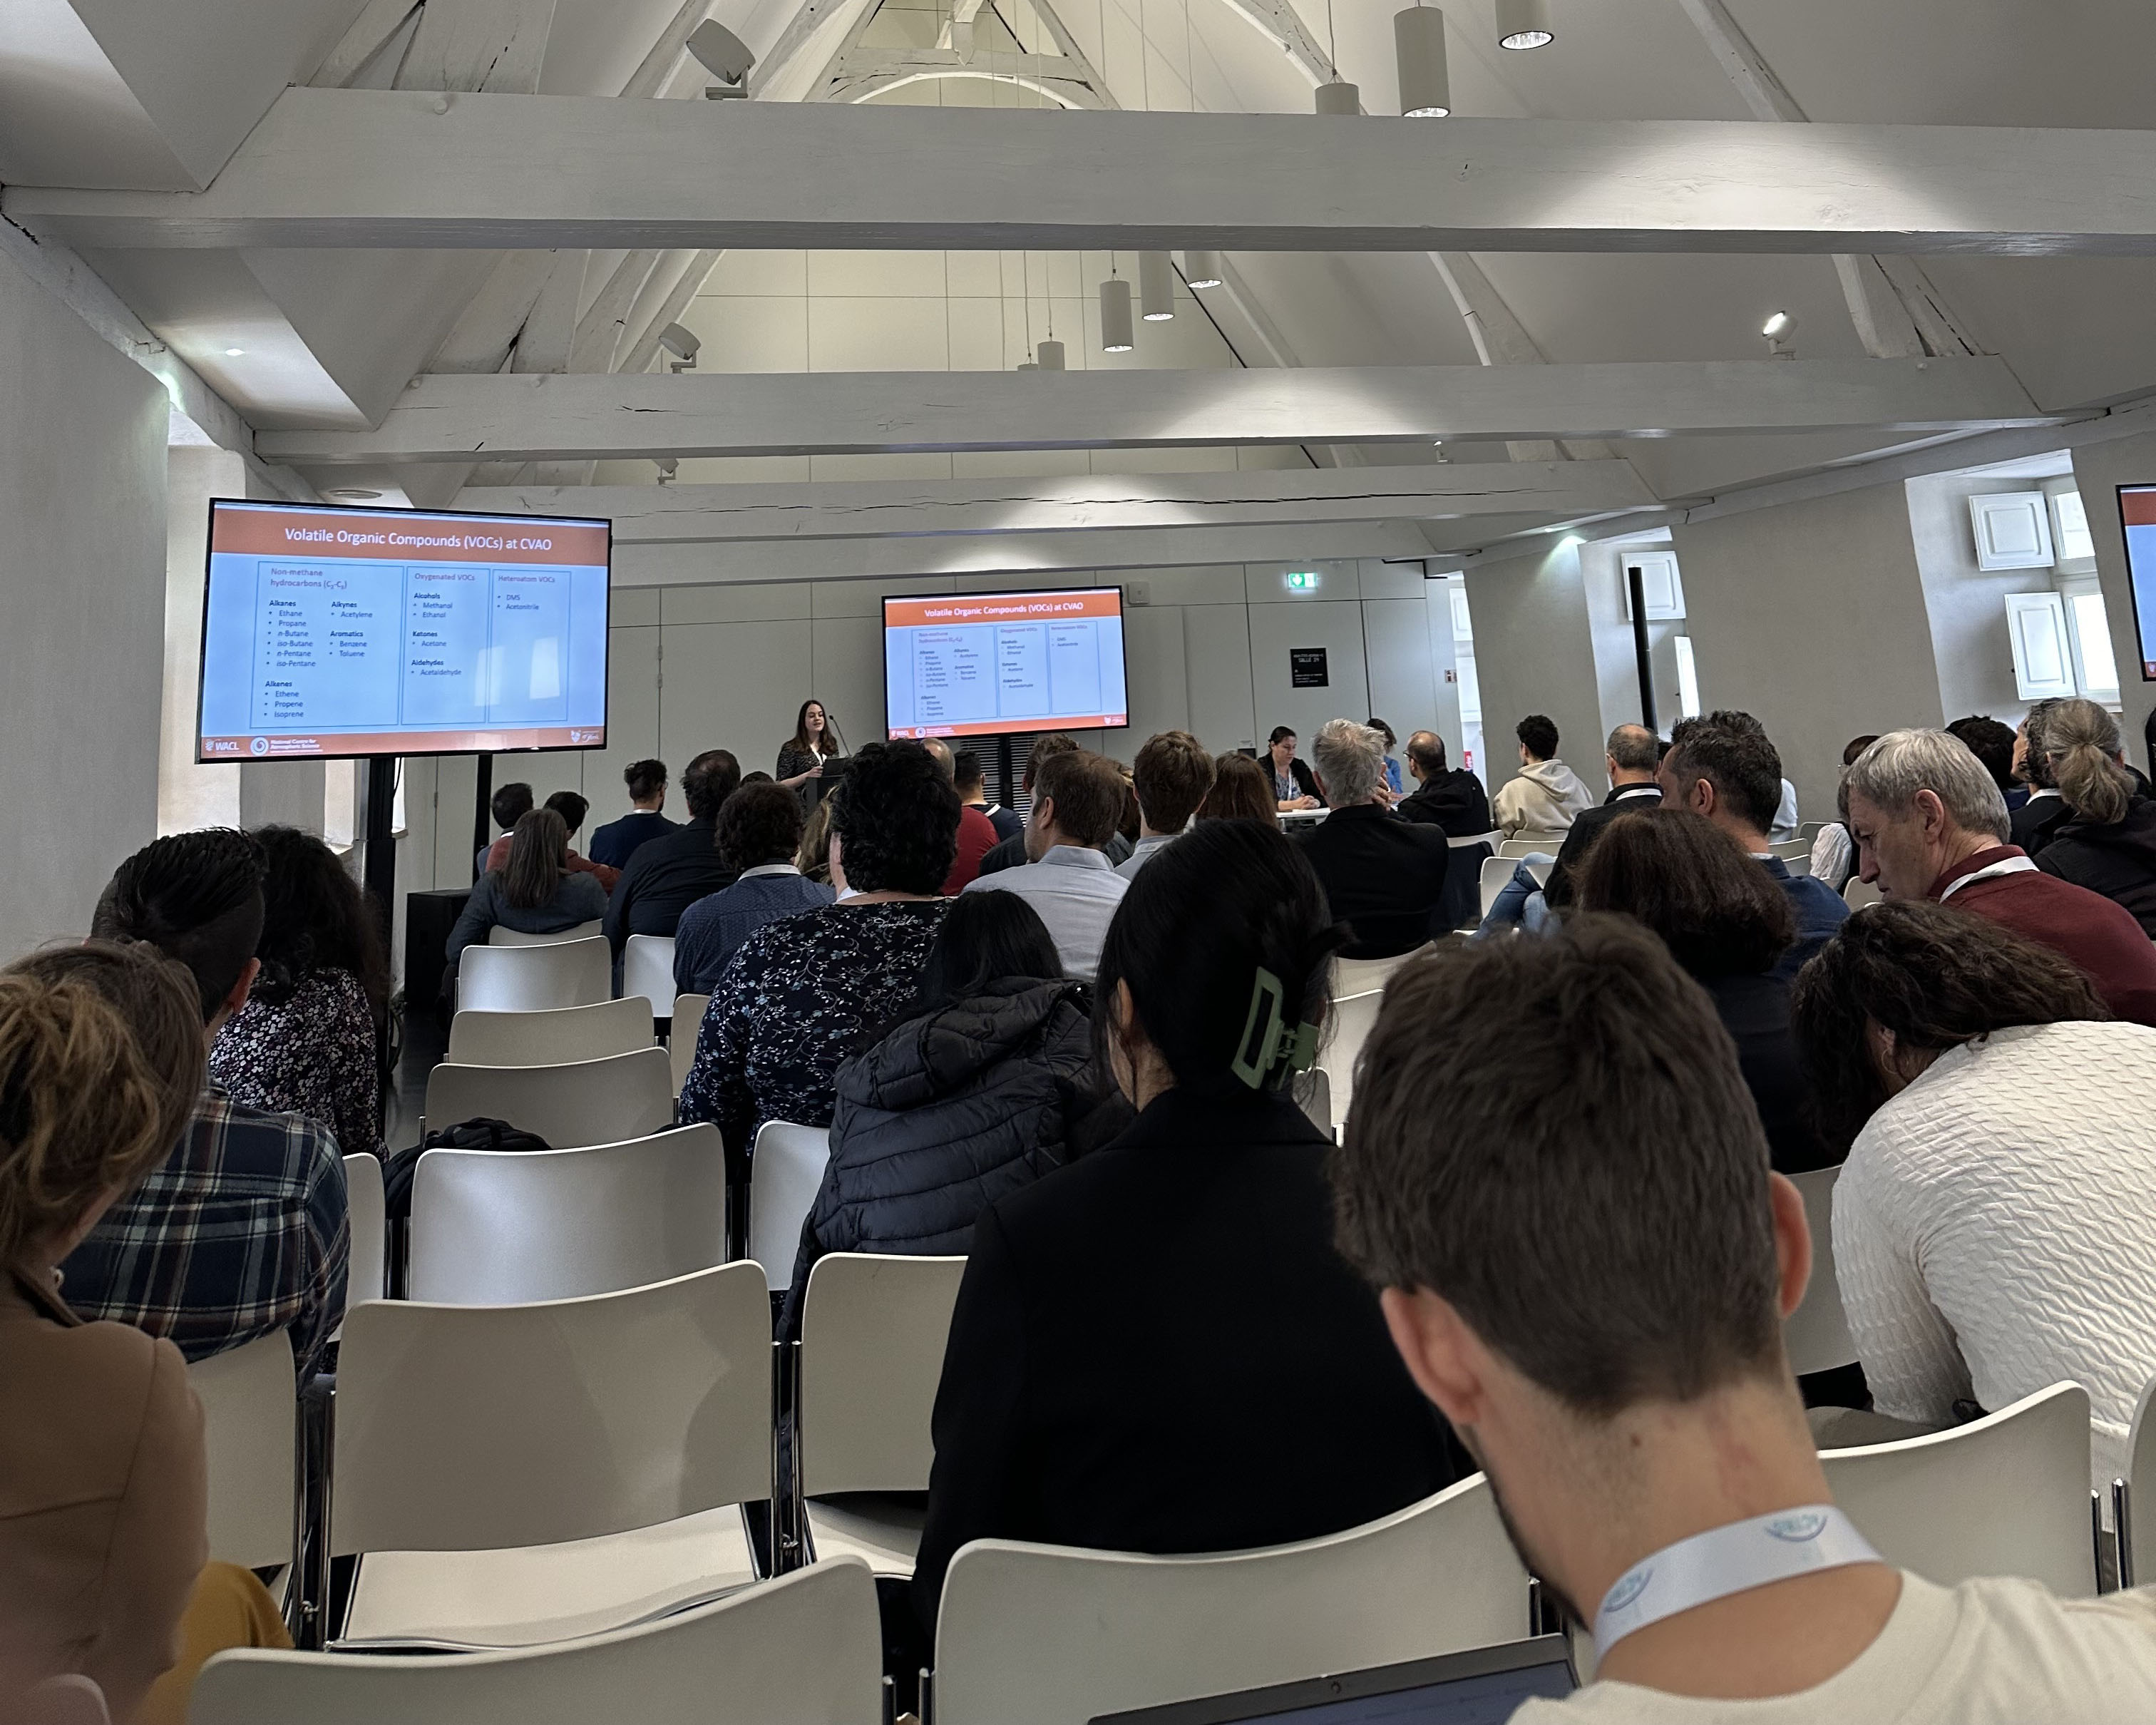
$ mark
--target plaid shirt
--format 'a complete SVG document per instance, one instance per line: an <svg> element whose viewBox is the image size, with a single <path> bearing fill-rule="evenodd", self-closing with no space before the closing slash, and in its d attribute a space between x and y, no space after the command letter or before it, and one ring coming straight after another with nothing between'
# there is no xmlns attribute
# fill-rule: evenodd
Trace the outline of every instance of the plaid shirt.
<svg viewBox="0 0 2156 1725"><path fill-rule="evenodd" d="M350 1243L345 1177L336 1139L321 1126L297 1114L269 1113L239 1104L213 1084L198 1103L179 1146L133 1194L114 1206L64 1264L63 1295L83 1318L116 1320L173 1341L190 1363L234 1348L263 1335L289 1329L297 1363L305 1375L343 1312Z"/></svg>

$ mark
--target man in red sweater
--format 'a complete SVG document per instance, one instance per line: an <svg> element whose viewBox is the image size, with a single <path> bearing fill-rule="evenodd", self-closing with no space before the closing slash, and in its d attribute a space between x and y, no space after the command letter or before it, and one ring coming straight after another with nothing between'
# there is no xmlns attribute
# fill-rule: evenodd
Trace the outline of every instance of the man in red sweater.
<svg viewBox="0 0 2156 1725"><path fill-rule="evenodd" d="M957 850L952 869L942 888L943 896L953 896L978 875L982 857L999 841L993 824L982 809L972 804L962 804L957 835ZM950 746L941 738L930 737L922 745L937 762L947 781L953 778L955 762Z"/></svg>
<svg viewBox="0 0 2156 1725"><path fill-rule="evenodd" d="M1889 898L1929 898L1985 917L2065 955L2087 973L2112 1012L2120 1018L2156 1026L2156 949L2133 916L2114 901L2040 871L2022 850L2006 842L2011 828L2004 801L1988 771L1959 740L1943 732L1910 730L1881 736L1845 771L1840 793L1840 809L1858 849L1860 876Z"/></svg>

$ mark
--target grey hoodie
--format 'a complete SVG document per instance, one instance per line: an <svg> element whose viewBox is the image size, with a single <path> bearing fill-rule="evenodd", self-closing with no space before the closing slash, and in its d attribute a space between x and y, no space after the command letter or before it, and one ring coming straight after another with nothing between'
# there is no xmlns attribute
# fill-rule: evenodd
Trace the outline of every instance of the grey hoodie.
<svg viewBox="0 0 2156 1725"><path fill-rule="evenodd" d="M1595 798L1575 773L1559 760L1553 758L1523 765L1517 777L1502 786L1493 802L1493 814L1498 828L1509 837L1520 831L1561 833L1569 829L1576 815L1595 804Z"/></svg>

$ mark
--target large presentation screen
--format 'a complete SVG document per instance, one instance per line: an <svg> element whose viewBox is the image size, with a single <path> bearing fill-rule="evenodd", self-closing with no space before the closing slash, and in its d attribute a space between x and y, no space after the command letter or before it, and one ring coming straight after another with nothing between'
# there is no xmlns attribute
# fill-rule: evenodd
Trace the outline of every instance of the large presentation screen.
<svg viewBox="0 0 2156 1725"><path fill-rule="evenodd" d="M605 745L610 521L218 501L211 505L198 731L198 761L594 748Z"/></svg>
<svg viewBox="0 0 2156 1725"><path fill-rule="evenodd" d="M2135 619L2138 653L2143 680L2156 681L2156 485L2119 487L2118 495L2128 567L2129 585Z"/></svg>
<svg viewBox="0 0 2156 1725"><path fill-rule="evenodd" d="M1121 588L889 598L884 601L887 734L892 738L966 736L1035 731L1118 728L1128 723Z"/></svg>

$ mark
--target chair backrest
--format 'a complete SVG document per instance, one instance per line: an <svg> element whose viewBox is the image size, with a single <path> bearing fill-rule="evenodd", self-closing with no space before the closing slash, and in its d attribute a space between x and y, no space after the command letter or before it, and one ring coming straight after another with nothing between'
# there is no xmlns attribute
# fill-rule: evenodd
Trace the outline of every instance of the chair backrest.
<svg viewBox="0 0 2156 1725"><path fill-rule="evenodd" d="M1479 886L1481 916L1487 917L1504 886L1512 879L1517 865L1517 858L1494 856L1484 859L1481 868Z"/></svg>
<svg viewBox="0 0 2156 1725"><path fill-rule="evenodd" d="M2062 1382L1967 1425L1899 1442L1822 1452L1821 1458L1835 1499L1887 1560L1946 1586L1974 1576L2012 1575L2035 1579L2061 1597L2087 1597L2097 1591L2091 1513L2089 1398L2079 1386Z"/></svg>
<svg viewBox="0 0 2156 1725"><path fill-rule="evenodd" d="M1362 1528L1298 1544L1226 1555L1168 1558L986 1540L963 1547L947 1571L937 1627L934 1700L936 1725L1079 1725L1103 1714L1519 1640L1528 1632L1527 1579L1502 1527L1487 1482L1480 1476Z"/></svg>
<svg viewBox="0 0 2156 1725"><path fill-rule="evenodd" d="M353 1309L341 1342L332 1469L331 1552L474 1550L559 1543L647 1526L771 1494L771 1310L761 1271L744 1261L621 1292L529 1305L479 1307L387 1300Z"/></svg>
<svg viewBox="0 0 2156 1725"><path fill-rule="evenodd" d="M549 933L528 933L515 930L497 922L489 932L488 944L496 947L515 947L547 945L600 936L603 930L603 920L593 920Z"/></svg>
<svg viewBox="0 0 2156 1725"><path fill-rule="evenodd" d="M2121 1582L2124 1585L2138 1585L2144 1576L2156 1581L2156 1417L2151 1417L2152 1400L2156 1400L2156 1380L2152 1380L2138 1400L2128 1438L2124 1480L2127 1489L2125 1525L2118 1529L2126 1563ZM2148 1531L2143 1532L2143 1523L2148 1523Z"/></svg>
<svg viewBox="0 0 2156 1725"><path fill-rule="evenodd" d="M1797 838L1809 847L1815 841L1828 823L1817 820L1800 821L1797 829Z"/></svg>
<svg viewBox="0 0 2156 1725"><path fill-rule="evenodd" d="M1327 1040L1321 1046L1321 1064L1330 1081L1332 1110L1336 1122L1344 1122L1353 1101L1353 1069L1361 1048L1373 1027L1383 998L1382 990L1370 990L1357 994L1335 997Z"/></svg>
<svg viewBox="0 0 2156 1725"><path fill-rule="evenodd" d="M368 1153L344 1156L350 1236L350 1248L346 1308L361 1301L387 1297L388 1287L386 1198L383 1170L380 1160Z"/></svg>
<svg viewBox="0 0 2156 1725"><path fill-rule="evenodd" d="M102 1691L94 1680L81 1674L68 1674L44 1679L25 1694L16 1697L11 1716L16 1725L110 1725L110 1715Z"/></svg>
<svg viewBox="0 0 2156 1725"><path fill-rule="evenodd" d="M1811 839L1799 836L1791 839L1769 842L1769 853L1792 866L1800 861L1808 865L1812 847Z"/></svg>
<svg viewBox="0 0 2156 1725"><path fill-rule="evenodd" d="M1331 1081L1323 1067L1314 1067L1295 1076L1291 1086L1291 1095L1307 1118L1329 1136L1342 1122L1342 1117L1335 1112Z"/></svg>
<svg viewBox="0 0 2156 1725"><path fill-rule="evenodd" d="M465 949L459 963L456 999L459 1009L524 1012L593 1004L611 999L611 952L603 937L548 942L533 946L471 946Z"/></svg>
<svg viewBox="0 0 2156 1725"><path fill-rule="evenodd" d="M410 1298L450 1304L509 1304L571 1298L666 1281L726 1261L725 1158L717 1127L706 1122L613 1144L514 1155L483 1150L434 1149L420 1157L414 1178L411 1216Z"/></svg>
<svg viewBox="0 0 2156 1725"><path fill-rule="evenodd" d="M692 1066L702 1019L711 998L705 994L680 994L674 1000L669 1045L674 1091L678 1097Z"/></svg>
<svg viewBox="0 0 2156 1725"><path fill-rule="evenodd" d="M1492 829L1484 833L1455 836L1448 834L1447 842L1450 846L1455 849L1471 848L1478 845L1489 845L1494 853L1495 847L1502 841L1502 835L1498 830Z"/></svg>
<svg viewBox="0 0 2156 1725"><path fill-rule="evenodd" d="M631 934L624 950L623 999L639 998L648 1002L649 1014L655 1019L670 1017L676 995L674 974L675 937Z"/></svg>
<svg viewBox="0 0 2156 1725"><path fill-rule="evenodd" d="M1394 973L1414 959L1433 949L1426 944L1407 953L1389 957L1369 959L1340 958L1336 961L1333 991L1337 999L1383 989Z"/></svg>
<svg viewBox="0 0 2156 1725"><path fill-rule="evenodd" d="M1832 1197L1840 1167L1798 1173L1791 1177L1803 1199L1812 1245L1812 1273L1801 1305L1784 1322L1783 1337L1791 1370L1799 1375L1845 1366L1858 1359L1858 1352L1848 1329L1838 1284L1833 1248Z"/></svg>
<svg viewBox="0 0 2156 1725"><path fill-rule="evenodd" d="M860 1558L839 1557L649 1624L527 1650L454 1656L246 1651L221 1653L202 1670L188 1706L192 1725L591 1725L593 1721L634 1718L638 1725L881 1725L881 1645L874 1578Z"/></svg>
<svg viewBox="0 0 2156 1725"><path fill-rule="evenodd" d="M802 1307L796 1465L803 1496L855 1491L927 1491L935 1451L930 1426L952 1313L966 1264L962 1256L916 1257L846 1253L821 1256L811 1271Z"/></svg>
<svg viewBox="0 0 2156 1725"><path fill-rule="evenodd" d="M636 1050L653 1045L651 1015L640 999L625 999L578 1006L532 1011L459 1010L453 1016L445 1059L452 1063L482 1065L538 1065L591 1060Z"/></svg>
<svg viewBox="0 0 2156 1725"><path fill-rule="evenodd" d="M801 1229L813 1206L829 1156L829 1128L767 1121L757 1132L752 1153L749 1199L748 1243L750 1257L762 1265L774 1291L788 1289L799 1245Z"/></svg>
<svg viewBox="0 0 2156 1725"><path fill-rule="evenodd" d="M1883 896L1876 884L1867 883L1852 875L1842 891L1845 901L1852 911L1880 902Z"/></svg>
<svg viewBox="0 0 2156 1725"><path fill-rule="evenodd" d="M280 1331L190 1365L188 1379L203 1406L208 1479L209 1557L251 1568L290 1563L294 1558L297 1399L295 1361L289 1335Z"/></svg>
<svg viewBox="0 0 2156 1725"><path fill-rule="evenodd" d="M523 1067L438 1064L429 1076L425 1117L429 1130L441 1129L472 1117L496 1118L538 1135L557 1149L622 1142L663 1131L674 1122L670 1069L667 1051L650 1044L634 1052L581 1061Z"/></svg>
<svg viewBox="0 0 2156 1725"><path fill-rule="evenodd" d="M1563 833L1534 834L1523 833L1499 843L1496 854L1499 857L1517 860L1534 853L1554 855L1561 847L1566 835Z"/></svg>

